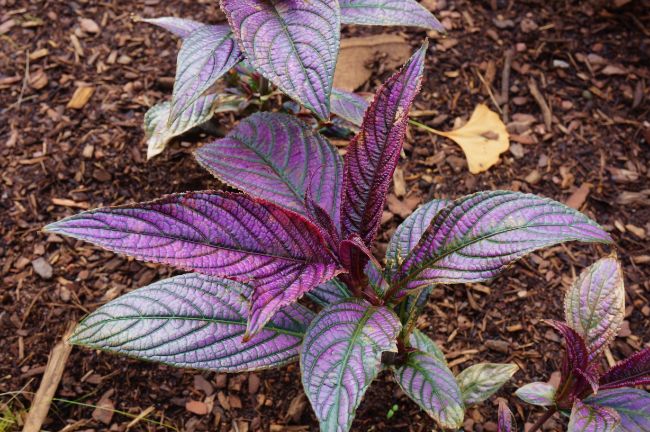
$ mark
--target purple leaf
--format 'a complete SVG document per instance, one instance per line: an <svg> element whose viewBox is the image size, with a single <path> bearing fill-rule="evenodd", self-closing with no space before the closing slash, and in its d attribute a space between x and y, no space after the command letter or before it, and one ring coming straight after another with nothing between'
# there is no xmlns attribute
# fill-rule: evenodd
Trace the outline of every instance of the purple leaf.
<svg viewBox="0 0 650 432"><path fill-rule="evenodd" d="M397 352L396 339L401 327L397 316L386 307L374 307L362 300L351 299L330 306L320 312L307 329L300 355L300 362L303 386L320 423L321 431L349 431L355 412L366 390L381 369L381 356L384 351Z"/></svg>
<svg viewBox="0 0 650 432"><path fill-rule="evenodd" d="M447 364L444 354L437 344L421 331L416 328L409 336L409 341L410 347L414 348L425 353L433 356L437 358L441 363Z"/></svg>
<svg viewBox="0 0 650 432"><path fill-rule="evenodd" d="M399 304L399 316L405 330L403 333L409 333L415 326L420 315L427 303L430 295L433 289L433 286L428 286L411 292L403 291L396 295L397 299L405 295L409 296Z"/></svg>
<svg viewBox="0 0 650 432"><path fill-rule="evenodd" d="M368 278L368 282L371 287L378 297L382 298L387 291L389 287L388 282L384 278L382 269L380 265L375 260L371 260L367 262L364 270L365 274Z"/></svg>
<svg viewBox="0 0 650 432"><path fill-rule="evenodd" d="M489 191L476 193L455 201L436 215L416 246L405 260L393 279L394 283L413 289L427 284L480 282L493 278L514 261L535 250L562 242L574 240L607 243L611 242L610 236L594 222L582 214L558 202L532 195L506 191Z"/></svg>
<svg viewBox="0 0 650 432"><path fill-rule="evenodd" d="M417 209L406 219L399 225L390 240L388 246L386 253L387 270L389 275L399 266L417 244L435 216L439 212L452 202L444 199L435 199L422 205Z"/></svg>
<svg viewBox="0 0 650 432"><path fill-rule="evenodd" d="M484 401L498 391L518 370L518 366L514 364L479 363L464 370L456 376L456 380L462 392L463 400L466 405L476 404Z"/></svg>
<svg viewBox="0 0 650 432"><path fill-rule="evenodd" d="M516 432L517 428L515 420L513 415L511 411L508 407L505 401L500 400L498 410L498 417L497 432Z"/></svg>
<svg viewBox="0 0 650 432"><path fill-rule="evenodd" d="M345 120L359 127L363 123L364 114L369 105L369 103L363 97L351 92L334 88L333 88L330 100L331 104L331 112Z"/></svg>
<svg viewBox="0 0 650 432"><path fill-rule="evenodd" d="M567 432L615 432L620 422L620 418L614 409L593 405L589 405L578 400L576 400L573 406L568 427Z"/></svg>
<svg viewBox="0 0 650 432"><path fill-rule="evenodd" d="M205 25L194 31L184 40L180 51L178 55L176 73L168 126L172 124L178 119L185 116L191 116L192 112L205 110L202 106L197 106L197 102L211 90L217 80L241 60L242 56L230 30L227 25Z"/></svg>
<svg viewBox="0 0 650 432"><path fill-rule="evenodd" d="M348 147L344 162L344 173L341 215L341 223L344 239L354 233L359 234L367 245L371 245L378 230L387 193L401 151L408 120L408 111L420 88L427 45L426 42L413 56L403 68L379 88L372 103L366 112L360 132L355 136Z"/></svg>
<svg viewBox="0 0 650 432"><path fill-rule="evenodd" d="M326 210L337 224L338 219L341 184L342 161L336 149L318 133L311 130L305 123L290 115L275 113L256 113L241 121L225 138L217 140L200 148L194 154L199 163L222 181L251 195L271 201L306 216L310 213L305 207L306 191L309 185L312 197L319 206Z"/></svg>
<svg viewBox="0 0 650 432"><path fill-rule="evenodd" d="M142 19L141 21L158 26L181 38L187 38L193 32L201 27L205 26L205 24L192 20L188 19L173 17L160 17L156 18Z"/></svg>
<svg viewBox="0 0 650 432"><path fill-rule="evenodd" d="M465 411L461 391L452 373L444 360L421 351L416 351L409 353L405 364L394 371L396 380L405 393L415 402L444 429L457 429L462 425Z"/></svg>
<svg viewBox="0 0 650 432"><path fill-rule="evenodd" d="M330 110L330 95L339 48L340 32L340 9L337 3L325 0L221 0L221 6L242 49L250 63L264 76L276 85L285 93L311 110L323 119L328 119Z"/></svg>
<svg viewBox="0 0 650 432"><path fill-rule="evenodd" d="M551 406L555 404L555 396L557 389L550 384L542 382L532 382L521 387L514 393L518 398L527 403L540 406Z"/></svg>
<svg viewBox="0 0 650 432"><path fill-rule="evenodd" d="M650 384L650 347L649 347L616 364L599 379L603 389L608 389L629 386L643 385Z"/></svg>
<svg viewBox="0 0 650 432"><path fill-rule="evenodd" d="M235 372L276 367L297 359L303 335L314 314L300 304L292 304L280 310L259 333L246 343L241 344L241 338L246 329L248 314L248 298L252 292L252 287L233 281L193 273L166 279L136 290L114 300L92 313L80 323L72 337L72 343L144 359L161 362L175 366L207 369L222 372Z"/></svg>
<svg viewBox="0 0 650 432"><path fill-rule="evenodd" d="M341 22L345 24L377 25L384 26L412 26L435 30L439 32L446 32L441 23L423 6L415 0L339 0L341 11Z"/></svg>
<svg viewBox="0 0 650 432"><path fill-rule="evenodd" d="M624 318L624 311L625 293L622 270L617 259L612 257L602 259L583 271L567 293L565 300L565 321L584 338L590 353L590 359L594 359L617 335Z"/></svg>
<svg viewBox="0 0 650 432"><path fill-rule="evenodd" d="M628 388L605 390L589 397L584 401L587 403L613 409L617 412L622 420L616 432L633 432L650 431L650 393L643 390Z"/></svg>
<svg viewBox="0 0 650 432"><path fill-rule="evenodd" d="M208 192L197 192L168 196L152 202L93 210L73 216L48 226L47 230L92 242L107 249L148 261L164 263L210 275L246 282L252 280L255 287L249 325L249 335L261 329L275 311L299 298L306 292L335 276L339 270L316 228L301 216L268 202L254 200L242 194Z"/></svg>
<svg viewBox="0 0 650 432"><path fill-rule="evenodd" d="M352 296L346 285L336 278L334 278L314 288L306 294L311 300L324 307L352 297Z"/></svg>

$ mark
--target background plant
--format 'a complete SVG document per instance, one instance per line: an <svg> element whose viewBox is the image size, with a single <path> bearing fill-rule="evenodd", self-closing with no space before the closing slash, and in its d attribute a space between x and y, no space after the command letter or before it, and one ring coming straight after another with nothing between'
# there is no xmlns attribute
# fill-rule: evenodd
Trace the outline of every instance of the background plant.
<svg viewBox="0 0 650 432"><path fill-rule="evenodd" d="M565 337L566 345L561 371L562 376L558 388L543 382L530 383L516 391L516 395L524 401L535 405L550 407L531 431L538 429L557 410L570 416L568 432L650 431L650 393L632 387L650 383L650 348L645 349L605 370L602 366L602 356L604 351L617 335L624 318L625 287L621 266L615 256L602 259L583 271L568 291L565 298L565 322L547 321Z"/></svg>
<svg viewBox="0 0 650 432"><path fill-rule="evenodd" d="M241 91L253 90L263 99L268 98L268 80L282 92L315 113L322 120L329 119L330 111L336 111L342 92L333 91L332 86L339 49L341 24L384 25L404 25L444 31L443 27L433 15L415 0L316 0L307 2L302 0L221 0L221 7L228 19L228 25L206 25L192 20L170 17L143 20L162 27L183 39L177 62L177 68L172 100L152 107L145 117L145 129L148 139L148 156L152 157L161 152L169 140L209 120L215 112L240 109L247 102ZM232 76L240 82L253 74L258 75L251 86L245 85L220 91L216 82L239 63L243 63Z"/></svg>
<svg viewBox="0 0 650 432"><path fill-rule="evenodd" d="M327 140L295 117L277 113L258 113L241 122L228 136L198 149L195 157L218 178L246 194L208 191L170 195L155 201L84 212L48 226L47 230L72 236L139 259L168 264L194 272L151 284L110 302L86 318L75 331L73 343L179 366L233 372L277 367L299 358L303 385L323 430L349 430L356 410L368 386L383 368L392 370L401 388L444 428L458 428L462 423L466 406L488 399L516 370L515 365L479 364L453 376L439 347L414 326L433 285L484 281L500 274L511 262L537 249L570 240L609 243L611 238L595 222L558 202L526 194L504 191L481 192L452 201L434 200L421 207L399 226L390 242L384 268L371 252L380 224L387 193L401 152L410 108L421 84L426 43L397 74L380 87L366 112L358 134L350 142L344 160ZM323 308L317 314L297 302L304 294Z"/></svg>

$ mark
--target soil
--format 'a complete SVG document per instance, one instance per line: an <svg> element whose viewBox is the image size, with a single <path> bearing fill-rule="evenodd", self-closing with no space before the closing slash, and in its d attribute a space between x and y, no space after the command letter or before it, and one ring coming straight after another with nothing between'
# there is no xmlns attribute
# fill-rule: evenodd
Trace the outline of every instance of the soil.
<svg viewBox="0 0 650 432"><path fill-rule="evenodd" d="M171 268L125 259L83 243L41 233L42 225L84 209L150 199L168 193L221 187L193 161L190 150L210 138L197 133L176 143L161 156L147 162L141 124L147 107L170 96L178 42L163 31L132 21L131 13L146 17L176 15L213 23L223 19L216 1L48 1L0 0L0 234L0 346L0 403L19 416L12 425L17 428L37 388L49 353L69 324L116 296L172 274ZM512 148L498 165L479 175L469 174L462 151L451 141L411 128L402 163L407 196L391 195L377 252L381 254L405 210L434 197L456 197L479 190L500 188L536 193L575 205L610 230L626 272L626 322L610 353L617 360L650 344L650 124L648 99L650 36L650 10L648 1L512 1L426 0L450 31L446 38L433 34L424 87L414 114L418 120L443 131L453 129L457 117L467 118L478 102L507 109ZM144 419L133 421L130 430L317 431L317 422L304 398L295 364L279 370L231 376L171 368L77 348L73 349L46 424L45 430L125 430L137 415L149 408ZM561 338L540 321L562 316L562 295L577 272L611 250L601 247L567 244L532 254L491 283L442 287L435 291L418 326L440 342L455 372L481 361L515 362L521 369L497 395L508 399L520 425L533 422L541 412L521 404L511 395L517 386L535 380L547 381L560 366ZM369 390L357 414L353 431L421 431L435 429L435 423L401 392L388 374L382 374ZM496 397L468 410L466 431L496 431ZM345 35L405 34L414 49L427 35L423 30L348 28ZM91 86L95 91L82 109L66 107L78 86ZM379 57L372 77L360 90L371 91L393 71L382 68ZM528 85L534 80L552 113L546 120ZM502 76L508 50L514 51L506 93L502 92ZM221 115L216 123L226 131L237 121L235 115ZM561 430L564 420L553 417L546 430ZM124 413L94 409L97 403ZM93 19L97 31L80 19Z"/></svg>

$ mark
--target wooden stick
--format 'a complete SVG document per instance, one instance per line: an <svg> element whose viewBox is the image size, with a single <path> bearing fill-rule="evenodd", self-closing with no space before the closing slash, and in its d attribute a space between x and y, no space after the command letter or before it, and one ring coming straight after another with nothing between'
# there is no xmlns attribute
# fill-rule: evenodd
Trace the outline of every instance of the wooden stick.
<svg viewBox="0 0 650 432"><path fill-rule="evenodd" d="M514 50L511 48L505 51L504 65L502 73L501 90L501 102L503 106L502 118L503 122L507 124L509 120L509 99L510 77L512 61L514 56Z"/></svg>
<svg viewBox="0 0 650 432"><path fill-rule="evenodd" d="M544 97L541 93L534 78L531 78L528 86L531 94L539 106L542 112L544 121L546 128L547 132L551 132L552 118L552 114L550 109Z"/></svg>
<svg viewBox="0 0 650 432"><path fill-rule="evenodd" d="M47 416L50 406L63 374L67 360L71 351L72 347L67 341L73 329L73 325L69 325L62 340L57 343L52 350L41 382L33 401L22 432L39 432L43 423Z"/></svg>

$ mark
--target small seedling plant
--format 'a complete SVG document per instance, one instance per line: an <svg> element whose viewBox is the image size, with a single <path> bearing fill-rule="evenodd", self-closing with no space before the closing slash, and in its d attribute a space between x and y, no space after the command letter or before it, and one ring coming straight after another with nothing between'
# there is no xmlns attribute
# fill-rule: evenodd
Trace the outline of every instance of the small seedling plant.
<svg viewBox="0 0 650 432"><path fill-rule="evenodd" d="M226 136L196 150L196 159L221 181L244 192L206 191L170 195L154 201L87 211L47 226L47 231L68 235L141 260L162 263L192 271L136 290L105 305L81 321L70 341L76 344L177 366L228 372L239 372L277 367L299 359L303 386L323 431L348 431L365 391L383 369L391 370L404 392L444 428L457 429L462 424L466 406L485 400L514 374L515 364L477 364L454 377L440 348L414 325L434 285L486 281L501 273L510 263L534 250L569 240L610 243L610 236L592 220L558 202L528 194L506 191L481 192L452 201L436 199L420 207L398 227L389 243L384 267L372 254L392 176L400 158L411 105L421 86L426 44L378 90L343 158L332 144L294 116L277 113L258 113L243 120ZM315 312L298 301L304 296L321 309Z"/></svg>
<svg viewBox="0 0 650 432"><path fill-rule="evenodd" d="M516 395L525 402L539 406L550 407L529 432L537 430L557 411L570 416L568 432L637 432L650 430L650 393L633 387L650 383L650 348L645 349L618 363L609 368L602 368L603 353L619 332L625 313L625 297L624 280L621 267L616 257L607 257L598 261L583 271L567 292L565 299L565 322L555 321L546 321L563 335L566 345L561 370L561 379L557 388L550 384L542 382L530 383L517 390Z"/></svg>
<svg viewBox="0 0 650 432"><path fill-rule="evenodd" d="M167 17L143 20L164 28L183 39L182 46L178 55L176 76L171 102L164 102L151 108L145 117L145 130L148 137L148 157L158 155L171 139L209 120L215 112L240 109L247 101L246 93L254 90L263 99L269 97L267 81L274 84L280 91L312 111L322 120L328 120L331 111L337 111L341 99L345 101L355 97L332 88L340 43L341 24L414 26L444 32L443 26L427 9L414 0L222 0L220 4L229 24L209 25L186 19ZM234 67L239 85L218 92L217 82ZM252 85L245 84L252 75Z"/></svg>

